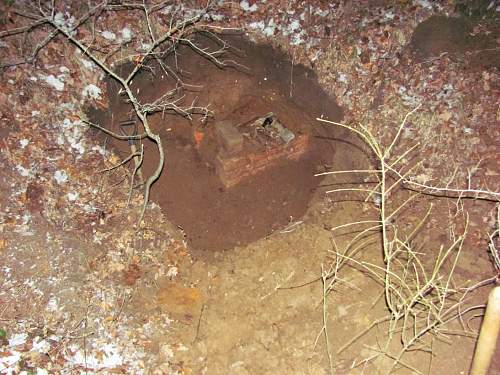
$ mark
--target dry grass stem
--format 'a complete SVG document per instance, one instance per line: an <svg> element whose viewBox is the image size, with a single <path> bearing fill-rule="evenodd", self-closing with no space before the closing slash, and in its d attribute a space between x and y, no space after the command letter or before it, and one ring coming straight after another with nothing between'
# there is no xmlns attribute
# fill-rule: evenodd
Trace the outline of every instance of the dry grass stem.
<svg viewBox="0 0 500 375"><path fill-rule="evenodd" d="M392 360L387 373L392 373L397 367L405 367L416 373L423 374L420 370L402 361L405 354L412 351L422 351L432 353L432 347L425 343L425 338L443 338L449 330L444 329L445 324L459 320L479 306L467 306L466 293L472 290L454 287L453 277L468 230L468 215L464 213L465 219L464 228L461 233L452 232L452 242L447 246L438 246L435 252L429 250L424 253L416 249L416 240L434 209L431 203L424 215L402 230L401 215L423 195L439 192L445 195L459 198L470 197L487 200L498 200L500 193L472 188L470 182L465 189L450 188L452 179L445 189L416 182L413 176L422 163L418 161L410 165L407 159L418 150L418 143L402 151L398 144L400 136L409 117L419 110L419 106L405 115L389 145L385 146L363 125L347 125L320 119L316 120L345 128L357 134L373 153L376 159L375 168L322 172L318 176L353 173L376 176L378 183L371 189L360 187L335 189L325 192L329 194L350 192L367 194L365 201L374 200L379 212L379 220L369 220L343 224L331 229L334 243L339 229L369 224L368 228L363 229L340 249L336 247L331 253L335 266L330 275L321 274L324 282L330 278L336 279L343 266L350 265L363 270L382 286L387 316L373 322L336 351L338 356L380 323L387 326L387 338L378 355L372 356L356 365L365 364L382 354ZM361 250L374 243L365 238L377 234L382 242L383 257L380 265L360 259ZM500 264L496 245L499 233L498 227L490 236L490 250L497 271ZM396 355L389 354L389 347L393 347L397 338L402 347ZM407 196L394 205L396 194L407 191ZM428 258L435 253L433 264L429 265ZM467 329L463 334L471 334ZM324 294L332 290L325 289ZM411 190L417 190L412 195Z"/></svg>

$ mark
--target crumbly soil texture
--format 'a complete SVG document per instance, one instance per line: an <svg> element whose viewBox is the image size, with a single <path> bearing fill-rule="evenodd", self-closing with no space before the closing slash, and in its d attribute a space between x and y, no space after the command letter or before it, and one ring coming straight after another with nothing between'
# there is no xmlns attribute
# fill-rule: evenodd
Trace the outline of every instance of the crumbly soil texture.
<svg viewBox="0 0 500 375"><path fill-rule="evenodd" d="M242 36L225 38L225 42L232 46L227 58L235 61L232 67L220 68L187 46L181 46L172 57L167 58L165 63L170 65L174 62L182 67L181 78L187 83L201 88L192 92L187 91L177 105L195 102L201 107L206 107L211 111L208 118L203 114L187 119L175 114L158 113L151 117L152 127L162 138L167 153L165 167L160 178L152 190L152 197L168 214L169 219L184 232L188 246L193 250L204 251L224 250L253 242L302 219L321 180L315 173L326 172L335 151L334 143L335 137L349 139L347 132L319 124L315 119L319 117L336 121L341 119L341 109L319 85L314 72L300 65L294 66L287 56L269 46L252 43ZM216 134L216 125L224 120L241 130L246 124L271 112L297 137L304 136L309 140L298 161L285 157L264 164L263 169L252 173L234 186L225 186L216 170L217 157L224 149ZM119 86L110 80L108 88L111 104L108 110L90 109L91 120L117 132L134 128L134 124L130 124L132 107L119 94ZM175 88L177 81L165 72L155 63L149 71L144 71L135 78L131 88L139 93L140 101L152 103ZM145 143L145 160L142 170L145 175L153 173L159 161L154 142ZM119 154L125 157L130 153L129 144L113 142ZM194 42L202 48L211 49L217 48L207 37ZM267 149L273 150L264 144L253 152L265 158ZM239 131L251 140L257 130ZM123 76L129 69L124 66L117 69ZM196 141L196 133L204 138ZM226 158L239 158L238 154Z"/></svg>
<svg viewBox="0 0 500 375"><path fill-rule="evenodd" d="M308 2L267 0L221 4L186 26L187 34L176 34L175 26L206 11L198 1L134 5L60 2L55 5L3 2L0 6L0 279L0 374L466 374L469 370L489 290L498 282L498 208L500 185L500 93L498 8L484 9L484 18L467 19L451 1L312 1ZM389 220L391 232L403 237L409 265L414 256L424 273L406 282L425 286L404 320L410 326L390 326L384 286L382 236L380 229L364 231L379 220L381 204L396 215ZM134 136L144 130L124 90L96 61L123 77L130 73L153 42L172 31L165 53L152 54L129 85L139 104L151 109L148 119L152 131L161 137L165 154L164 168L153 186L143 218L144 182L156 169L160 158L155 143L147 139L120 139L109 135ZM405 164L406 185L398 180L385 201L368 191L381 185L370 172L381 167L365 141L341 124L367 130ZM421 305L438 312L441 306L463 303L458 316L436 324L412 342L411 335L431 317L421 315ZM453 249L432 284L423 276L443 257L445 249ZM500 356L494 356L490 374L500 374ZM356 249L342 259L342 249ZM404 285L395 292L406 294Z"/></svg>

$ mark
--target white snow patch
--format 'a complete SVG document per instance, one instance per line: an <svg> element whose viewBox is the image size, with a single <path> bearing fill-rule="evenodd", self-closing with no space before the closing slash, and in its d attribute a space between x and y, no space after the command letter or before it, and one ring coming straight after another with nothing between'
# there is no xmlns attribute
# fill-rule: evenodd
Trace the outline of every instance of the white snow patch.
<svg viewBox="0 0 500 375"><path fill-rule="evenodd" d="M71 120L65 119L62 124L64 138L59 136L57 140L58 144L62 144L66 141L68 141L71 147L79 152L79 154L83 154L85 152L85 148L83 136L86 127L81 121L77 120L72 122Z"/></svg>
<svg viewBox="0 0 500 375"><path fill-rule="evenodd" d="M89 204L85 204L83 207L84 211L88 213L92 213L96 211L97 209L93 206Z"/></svg>
<svg viewBox="0 0 500 375"><path fill-rule="evenodd" d="M87 97L93 99L101 99L101 96L102 92L100 88L93 84L90 84L83 88L82 95L83 97Z"/></svg>
<svg viewBox="0 0 500 375"><path fill-rule="evenodd" d="M34 110L31 112L31 116L34 117L40 115L40 111Z"/></svg>
<svg viewBox="0 0 500 375"><path fill-rule="evenodd" d="M275 19L271 19L267 25L264 21L256 21L249 24L249 28L259 31L264 35L267 37L270 37L274 35L276 30L277 26L274 20Z"/></svg>
<svg viewBox="0 0 500 375"><path fill-rule="evenodd" d="M387 22L393 20L395 17L395 15L392 10L383 13L383 17L382 21L385 22Z"/></svg>
<svg viewBox="0 0 500 375"><path fill-rule="evenodd" d="M270 37L274 35L275 34L276 26L276 25L273 18L272 17L268 24L262 31L265 36Z"/></svg>
<svg viewBox="0 0 500 375"><path fill-rule="evenodd" d="M3 374L9 375L17 373L16 366L15 366L21 359L21 354L22 353L15 351L10 355L0 357L0 373Z"/></svg>
<svg viewBox="0 0 500 375"><path fill-rule="evenodd" d="M121 30L122 40L125 42L127 42L131 41L133 34L131 30L127 27L125 27Z"/></svg>
<svg viewBox="0 0 500 375"><path fill-rule="evenodd" d="M124 365L124 361L116 345L112 344L105 344L99 348L102 355L96 356L90 353L85 354L82 350L78 348L74 345L69 347L74 354L65 358L73 365L78 366L83 366L95 370L109 369Z"/></svg>
<svg viewBox="0 0 500 375"><path fill-rule="evenodd" d="M337 81L341 83L347 84L348 82L347 75L344 73L338 73Z"/></svg>
<svg viewBox="0 0 500 375"><path fill-rule="evenodd" d="M65 20L64 16L62 12L59 12L55 14L54 18L54 22L59 26L64 26L65 22Z"/></svg>
<svg viewBox="0 0 500 375"><path fill-rule="evenodd" d="M44 79L46 83L47 83L53 87L58 91L62 91L64 88L64 82L59 79L61 78L57 78L52 74L48 76L39 76Z"/></svg>
<svg viewBox="0 0 500 375"><path fill-rule="evenodd" d="M418 5L424 8L428 9L432 9L432 3L430 1L426 0L415 0L414 3L414 5Z"/></svg>
<svg viewBox="0 0 500 375"><path fill-rule="evenodd" d="M67 195L68 200L71 201L76 201L79 197L79 193L75 192L69 192Z"/></svg>
<svg viewBox="0 0 500 375"><path fill-rule="evenodd" d="M31 351L35 351L36 352L45 354L49 352L51 348L50 343L43 339L42 340L39 336L35 337L33 341L33 345Z"/></svg>
<svg viewBox="0 0 500 375"><path fill-rule="evenodd" d="M405 86L400 86L397 91L400 95L405 104L405 105L412 106L412 107L416 106L421 103L420 102L418 98L410 92L409 92Z"/></svg>
<svg viewBox="0 0 500 375"><path fill-rule="evenodd" d="M57 310L58 308L58 304L57 299L56 297L52 295L49 299L49 300L46 307L47 311L53 312Z"/></svg>
<svg viewBox="0 0 500 375"><path fill-rule="evenodd" d="M286 35L290 34L294 32L300 28L300 21L296 19L294 19L288 26L284 33Z"/></svg>
<svg viewBox="0 0 500 375"><path fill-rule="evenodd" d="M25 213L24 215L23 213L22 219L22 223L23 225L27 225L30 222L31 218L31 214L27 213Z"/></svg>
<svg viewBox="0 0 500 375"><path fill-rule="evenodd" d="M257 11L258 7L256 3L255 3L251 6L250 6L248 1L244 0L243 0L240 2L240 6L244 11L249 12L253 12Z"/></svg>
<svg viewBox="0 0 500 375"><path fill-rule="evenodd" d="M48 339L55 342L59 342L61 341L61 337L58 336L54 334L53 334L49 336Z"/></svg>
<svg viewBox="0 0 500 375"><path fill-rule="evenodd" d="M162 344L160 347L160 352L164 358L169 359L174 357L174 353L172 349L169 344Z"/></svg>
<svg viewBox="0 0 500 375"><path fill-rule="evenodd" d="M265 26L266 26L264 21L254 21L256 22L251 22L248 26L253 29L260 30L260 31L264 30Z"/></svg>
<svg viewBox="0 0 500 375"><path fill-rule="evenodd" d="M320 17L324 17L328 16L329 12L329 10L328 9L324 10L320 9L321 8L316 8L314 11L314 15L318 15Z"/></svg>
<svg viewBox="0 0 500 375"><path fill-rule="evenodd" d="M290 43L293 45L298 45L303 43L304 41L303 37L305 34L306 33L302 30L300 33L296 34L294 34L292 38Z"/></svg>
<svg viewBox="0 0 500 375"><path fill-rule="evenodd" d="M95 66L95 64L91 61L84 58L80 58L80 60L82 64L85 68L89 70L93 70Z"/></svg>
<svg viewBox="0 0 500 375"><path fill-rule="evenodd" d="M59 134L56 140L57 144L59 145L63 145L65 141L65 139L63 135L64 134Z"/></svg>
<svg viewBox="0 0 500 375"><path fill-rule="evenodd" d="M16 169L20 175L24 177L28 177L32 175L32 171L29 169L27 169L20 165L16 165Z"/></svg>
<svg viewBox="0 0 500 375"><path fill-rule="evenodd" d="M221 14L212 14L208 15L211 20L218 22L223 21L225 18L225 16Z"/></svg>
<svg viewBox="0 0 500 375"><path fill-rule="evenodd" d="M28 336L27 333L22 333L20 334L13 334L9 340L8 339L9 346L17 346L25 344Z"/></svg>
<svg viewBox="0 0 500 375"><path fill-rule="evenodd" d="M162 8L161 13L167 15L171 15L172 11L173 11L174 5L172 4L170 5L168 5Z"/></svg>
<svg viewBox="0 0 500 375"><path fill-rule="evenodd" d="M54 174L54 178L59 185L68 181L68 176L65 170L57 170Z"/></svg>
<svg viewBox="0 0 500 375"><path fill-rule="evenodd" d="M149 51L149 49L153 46L149 43L141 43L140 50L143 51Z"/></svg>
<svg viewBox="0 0 500 375"><path fill-rule="evenodd" d="M70 72L69 68L68 68L65 66L61 66L59 69L59 70L62 74L66 74Z"/></svg>
<svg viewBox="0 0 500 375"><path fill-rule="evenodd" d="M32 236L34 233L29 225L20 225L16 227L15 226L14 232L19 234L23 236Z"/></svg>
<svg viewBox="0 0 500 375"><path fill-rule="evenodd" d="M99 146L93 146L91 150L94 151L95 151L104 156L106 155L106 151L103 147L98 145Z"/></svg>
<svg viewBox="0 0 500 375"><path fill-rule="evenodd" d="M112 32L108 31L102 31L101 34L104 38L110 41L112 41L116 40L116 34Z"/></svg>
<svg viewBox="0 0 500 375"><path fill-rule="evenodd" d="M64 110L66 110L71 111L75 109L75 103L69 102L65 102L67 103L62 103L60 106L60 112L64 112Z"/></svg>
<svg viewBox="0 0 500 375"><path fill-rule="evenodd" d="M22 139L18 142L20 143L20 147L23 149L29 144L29 140L25 139Z"/></svg>
<svg viewBox="0 0 500 375"><path fill-rule="evenodd" d="M194 18L200 16L200 14L204 13L204 10L200 9L192 8L188 8L181 4L180 8L179 6L179 11L184 14L184 19ZM179 25L181 21L179 21L178 20L177 25Z"/></svg>
<svg viewBox="0 0 500 375"><path fill-rule="evenodd" d="M73 37L76 33L75 29L74 31L74 26L76 19L72 16L67 13L66 14L66 15L61 12L57 12L59 13L56 13L53 20L57 25L66 31Z"/></svg>

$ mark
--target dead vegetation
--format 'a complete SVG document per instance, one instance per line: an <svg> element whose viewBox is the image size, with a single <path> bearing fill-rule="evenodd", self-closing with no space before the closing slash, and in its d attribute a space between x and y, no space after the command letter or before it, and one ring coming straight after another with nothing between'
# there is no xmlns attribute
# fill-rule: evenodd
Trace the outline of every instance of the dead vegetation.
<svg viewBox="0 0 500 375"><path fill-rule="evenodd" d="M415 153L419 153L419 143L404 145L403 151L395 152L395 147L400 141L400 136L408 120L420 107L416 107L404 117L390 143L384 146L364 125L347 125L319 119L319 121L346 128L358 135L376 157L376 163L373 170L351 170L326 172L319 175L338 174L366 174L372 186L367 187L334 189L326 192L331 194L348 191L366 194L365 202L374 201L379 213L378 220L347 223L331 229L334 247L331 252L332 261L328 269L322 271L324 310L325 315L328 293L335 293L335 284L342 281L342 268L347 265L360 269L379 284L382 291L379 297L384 299L388 315L373 321L369 327L356 335L348 342L341 345L334 355L331 351L330 339L325 317L324 335L332 370L334 358L359 340L372 329L383 324L386 328L387 338L372 349L376 354L352 364L352 368L362 366L382 355L393 361L386 374L392 374L397 368L404 367L418 374L425 374L425 366L416 367L404 361L403 357L410 352L419 351L430 354L432 364L433 340L449 340L451 335L477 336L466 322L477 310L484 311L485 305L471 304L470 293L481 287L497 283L500 278L498 256L494 238L498 238L498 229L493 227L490 236L489 251L496 274L485 280L475 280L464 285L455 275L455 269L462 251L465 239L468 235L469 219L462 200L467 198L490 201L499 209L500 193L474 187L469 179L465 187L455 187L451 179L446 187L435 187L414 181L414 174L422 160L415 162ZM414 209L416 199L429 194L437 194L445 199L454 199L458 211L464 214L463 230L458 233L452 228L450 244L432 244L432 248L426 248L419 244L422 234L430 228L425 225L433 214L433 203L426 204L423 215L408 223L408 210ZM380 237L382 252L381 264L363 260L360 254L373 241L372 236ZM337 247L335 239L340 229L354 227L357 233L344 247ZM462 328L456 332L450 328L451 322L459 322ZM400 350L394 352L394 342L399 342Z"/></svg>
<svg viewBox="0 0 500 375"><path fill-rule="evenodd" d="M60 36L75 46L108 77L115 81L120 87L120 93L125 101L131 104L133 111L129 125L133 125L137 128L134 134L119 134L109 129L106 124L95 124L87 120L84 115L79 118L82 122L105 133L113 138L127 142L131 145L131 153L117 164L106 169L106 171L134 162L134 167L130 176L130 196L134 189L142 188L144 199L138 223L142 221L149 199L151 187L161 174L165 163L165 153L161 138L151 130L147 117L158 112L173 112L190 119L195 115L201 115L202 122L212 113L208 108L197 106L195 102L187 105L183 104L183 93L193 87L184 83L180 66L169 66L164 62L167 57L175 54L179 44L187 45L220 68L230 65L238 65L234 60L224 60L224 55L231 47L218 35L231 29L218 27L203 22L214 7L211 2L191 15L180 15L175 12L169 13L172 6L167 0L153 5L132 3L126 4L114 4L103 1L89 7L78 19L65 17L63 8L58 9L55 2L45 4L41 3L28 6L22 11L12 10L16 15L24 18L27 25L0 33L0 38L21 37L25 40L31 40L32 50L27 52L19 51L26 55L22 60L3 63L0 67L4 69L25 64L33 64L41 50L56 37ZM144 52L137 54L131 54L117 60L116 51L129 48L128 44L137 44L138 40L132 39L130 29L123 34L121 41L115 43L116 36L110 32L97 32L96 25L100 25L99 20L108 14L123 11L139 16L141 20L139 28L147 31L148 40L142 42ZM176 88L163 94L152 103L141 103L131 87L134 78L143 70L150 72L155 76L160 74L172 77L176 82ZM143 161L144 151L142 141L148 139L155 143L159 154L159 162L153 174L142 179L141 166ZM201 33L217 43L219 49L211 50L199 46L194 40ZM127 75L122 77L113 69L124 62L133 62L133 67ZM151 65L152 60L158 64L160 71ZM167 16L161 12L168 9Z"/></svg>
<svg viewBox="0 0 500 375"><path fill-rule="evenodd" d="M355 363L351 367L361 367L380 357L387 357L392 363L387 373L402 367L419 374L426 372L406 362L410 352L419 351L429 354L432 361L434 340L445 340L455 334L476 337L476 331L468 327L468 320L484 309L484 305L471 304L468 296L479 288L498 282L500 267L498 247L500 219L498 212L494 228L490 228L488 249L495 271L490 278L462 284L455 279L454 272L466 238L470 234L468 216L463 204L464 200L485 200L498 207L500 193L475 185L474 167L465 172L457 169L444 185L431 185L421 165L413 162L412 156L422 145L400 142L408 120L416 110L406 115L389 142L382 142L371 130L373 126L356 126L337 124L357 133L373 152L377 161L373 170L336 171L326 174L355 173L370 176L371 186L329 190L330 194L354 191L367 194L366 200L375 204L379 214L378 220L348 223L331 229L335 245L336 231L346 228L362 226L359 232L344 246L334 246L330 253L331 263L323 270L320 278L323 284L323 330L331 373L335 373L336 358L355 343L359 342L373 328L383 326L387 334L385 342L371 348L376 353ZM193 103L183 104L183 91L192 89L182 78L181 67L164 65L163 60L168 55L175 55L177 46L184 43L219 67L236 64L223 58L229 47L219 35L232 29L212 25L208 22L212 8L210 4L193 14L173 11L168 1L152 5L144 3L116 4L112 2L102 2L75 10L79 17L75 19L67 16L60 3L27 4L22 10L8 8L3 17L18 17L24 21L12 29L0 32L0 38L13 45L22 59L2 62L2 69L9 69L29 64L36 66L40 53L56 40L72 44L91 62L121 87L124 99L133 106L132 120L141 130L135 134L118 134L106 128L106 124L89 123L81 111L75 120L95 128L116 139L131 144L130 154L122 160L115 160L101 171L110 172L133 163L127 170L129 190L128 202L132 201L132 193L140 188L143 197L139 221L143 221L151 186L162 172L166 156L159 136L151 130L147 119L152 113L169 111L188 118L199 116L201 121L211 114L210 109ZM346 265L358 268L380 284L380 298L386 302L387 314L373 321L367 329L358 333L348 342L337 343L328 326L328 297L343 280ZM433 212L433 205L426 206L420 217L407 225L403 213L426 194L453 200L454 217L465 217L460 230L450 227L450 244L434 244L432 251L424 249L418 243ZM171 76L178 82L175 89L151 103L141 103L130 86L134 78L142 69ZM104 26L117 11L140 16L140 35L134 37L123 31L121 37L106 31ZM142 142L145 138L154 141L161 158L154 174L142 177L140 171L144 155ZM367 244L377 240L380 235L383 256L379 262L368 262L359 256ZM199 47L194 40L198 34L207 35L219 44L220 49L210 51ZM140 277L139 267L132 262L126 270L125 279L132 284ZM117 75L115 68L124 62L133 62L133 69L125 76ZM117 301L119 307L110 320L117 321L130 294L125 293ZM87 339L87 318L82 336L79 324L67 337ZM427 132L422 138L430 144L436 143L431 125L418 131ZM89 88L86 98L99 105L101 95ZM53 76L45 82L56 87L62 82ZM458 321L461 331L453 331L449 326ZM151 70L151 62L157 63L162 72ZM32 199L33 206L40 204L39 199ZM343 55L346 65L353 62ZM440 117L454 116L446 111ZM96 220L102 219L102 214L96 212ZM435 254L430 261L429 254Z"/></svg>

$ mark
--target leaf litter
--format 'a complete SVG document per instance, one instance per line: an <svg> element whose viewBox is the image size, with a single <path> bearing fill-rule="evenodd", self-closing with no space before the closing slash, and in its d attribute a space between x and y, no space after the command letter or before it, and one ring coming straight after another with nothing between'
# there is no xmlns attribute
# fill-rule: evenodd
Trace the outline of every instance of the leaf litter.
<svg viewBox="0 0 500 375"><path fill-rule="evenodd" d="M176 329L193 320L203 298L194 284L182 276L191 261L187 251L157 206L153 205L146 218L146 229L138 235L134 228L137 213L127 208L127 188L115 186L123 177L123 171L106 175L94 171L115 164L114 154L98 143L89 129L78 120L87 101L105 101L103 83L93 64L63 40L57 40L40 51L36 64L4 70L0 93L1 128L0 227L1 322L6 338L1 337L0 372L10 374L86 373L90 371L105 373L188 373L187 365L176 360L177 354L189 350L181 343L156 336ZM466 68L449 53L415 64L405 62L407 47L416 25L436 13L455 14L451 1L434 2L418 1L396 10L391 7L354 7L347 2L334 3L287 1L269 1L264 2L242 1L235 6L223 7L210 16L210 22L247 28L257 39L263 38L288 50L296 62L312 66L317 71L322 82L346 109L345 122L361 121L380 134L391 134L403 114L416 105L426 103L406 130L406 137L420 140L424 146L422 153L430 162L416 174L418 181L441 181L459 165L458 181L466 181L466 171L481 162L473 177L497 191L499 187L499 112L494 103L500 103L500 76L497 70L479 71ZM140 291L157 289L159 283L168 289L158 297L167 301L165 311L148 309L147 320L127 309ZM142 33L122 19L115 30L103 30L100 35L108 42L128 42ZM15 60L18 52L13 44L3 40L0 51L3 60ZM59 12L54 16L62 26L71 28L76 19L67 12ZM187 16L200 11L183 5L176 11ZM168 299L176 295L175 309L168 309ZM132 203L140 204L140 197L134 196ZM177 301L188 300L185 309ZM233 368L242 368L242 363L234 362Z"/></svg>

